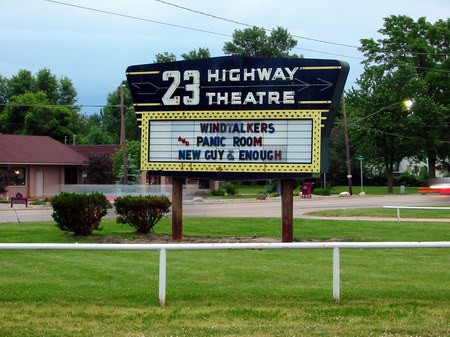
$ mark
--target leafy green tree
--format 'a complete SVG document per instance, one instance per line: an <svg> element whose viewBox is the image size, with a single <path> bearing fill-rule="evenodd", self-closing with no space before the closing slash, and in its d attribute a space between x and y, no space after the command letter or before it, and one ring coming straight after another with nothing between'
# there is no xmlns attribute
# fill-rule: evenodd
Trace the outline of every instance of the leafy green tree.
<svg viewBox="0 0 450 337"><path fill-rule="evenodd" d="M286 29L279 27L271 31L270 35L267 35L265 29L257 27L254 27L241 30L235 30L232 37L232 41L224 43L223 51L227 55L256 56L273 57L299 57L294 54L290 54L291 50L297 45L297 40L292 37Z"/></svg>
<svg viewBox="0 0 450 337"><path fill-rule="evenodd" d="M419 139L415 144L418 157L427 157L429 166L430 177L435 177L436 157L445 158L450 152L449 143L443 140L450 138L450 83L448 75L450 70L450 60L448 56L450 52L450 19L440 20L434 23L427 22L423 16L416 21L410 17L393 15L385 19L383 27L378 31L382 36L379 40L369 39L361 40L362 47L359 49L364 53L366 58L364 62L366 66L383 65L388 72L401 71L406 68L413 70L409 75L412 81L419 82L415 91L411 95L417 100L413 112L418 121L418 128L410 130L409 135Z"/></svg>
<svg viewBox="0 0 450 337"><path fill-rule="evenodd" d="M78 107L74 106L77 94L70 79L65 76L59 79L46 68L40 70L34 75L28 70L21 70L9 79L0 76L0 98L2 105L0 112L0 132L16 134L48 135L58 140L63 141L65 136L71 137L78 131L80 124L80 116Z"/></svg>
<svg viewBox="0 0 450 337"><path fill-rule="evenodd" d="M85 115L81 117L79 137L78 138L80 144L114 144L114 138L106 132L103 127L103 114L102 110L99 114Z"/></svg>
<svg viewBox="0 0 450 337"><path fill-rule="evenodd" d="M139 141L135 141L131 140L126 143L127 147L126 149L127 157L127 161L128 181L131 183L139 181L140 169L140 156L141 144ZM112 158L113 162L113 172L114 176L118 177L119 181L123 181L123 153L121 148L114 153Z"/></svg>
<svg viewBox="0 0 450 337"><path fill-rule="evenodd" d="M76 90L73 85L72 81L66 76L64 76L59 79L58 88L57 87L58 93L58 97L56 102L57 104L68 105L75 105L77 100L77 94Z"/></svg>
<svg viewBox="0 0 450 337"><path fill-rule="evenodd" d="M181 57L185 60L189 60L202 59L211 57L209 49L200 47L200 48L192 50L186 53L181 54ZM155 62L158 63L162 63L173 62L177 61L176 55L172 53L166 52L162 52L164 53L159 53L155 55Z"/></svg>
<svg viewBox="0 0 450 337"><path fill-rule="evenodd" d="M0 115L3 110L8 100L8 79L0 75ZM0 129L1 131L1 127L0 125Z"/></svg>
<svg viewBox="0 0 450 337"><path fill-rule="evenodd" d="M377 66L366 67L365 71L357 82L359 89L352 89L348 94L347 104L350 115L350 129L351 143L358 153L366 158L371 165L380 167L386 175L388 188L388 193L393 193L393 172L402 159L414 155L416 151L414 140L411 136L411 131L418 127L420 122L415 114L403 107L402 102L417 89L417 81L411 80L411 69L399 70L390 70L381 65Z"/></svg>
<svg viewBox="0 0 450 337"><path fill-rule="evenodd" d="M8 101L12 97L26 93L31 91L32 93L34 90L34 83L35 79L31 71L23 69L21 69L18 73L10 78L8 82L8 90L7 95Z"/></svg>
<svg viewBox="0 0 450 337"><path fill-rule="evenodd" d="M190 60L201 59L210 58L210 52L208 48L201 48L201 47L197 49L199 50L193 50L186 53L181 54L181 57L185 60Z"/></svg>
<svg viewBox="0 0 450 337"><path fill-rule="evenodd" d="M55 75L52 74L49 69L44 68L38 71L35 76L34 83L34 87L33 92L44 92L46 95L49 102L54 103L58 103L58 81Z"/></svg>
<svg viewBox="0 0 450 337"><path fill-rule="evenodd" d="M172 62L176 61L176 56L172 53L166 52L162 52L164 53L159 53L155 55L155 62L158 63L165 63Z"/></svg>
<svg viewBox="0 0 450 337"><path fill-rule="evenodd" d="M120 85L117 89L109 94L107 100L107 106L103 109L102 116L102 128L108 135L112 139L114 143L118 144L120 140L120 127L121 123L120 100ZM125 115L125 120L126 138L130 140L138 140L140 137L140 131L138 126L134 109L130 108L132 105L131 95L126 81L122 82L124 95Z"/></svg>
<svg viewBox="0 0 450 337"><path fill-rule="evenodd" d="M65 136L71 137L77 132L77 114L71 108L64 106L51 106L46 94L42 92L33 93L32 91L13 97L0 116L0 121L3 131L14 134L41 135L47 135L62 142Z"/></svg>

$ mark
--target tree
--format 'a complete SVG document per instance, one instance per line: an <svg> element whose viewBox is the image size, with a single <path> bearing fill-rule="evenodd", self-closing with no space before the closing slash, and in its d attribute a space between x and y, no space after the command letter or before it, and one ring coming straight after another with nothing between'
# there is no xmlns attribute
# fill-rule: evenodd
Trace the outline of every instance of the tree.
<svg viewBox="0 0 450 337"><path fill-rule="evenodd" d="M71 137L77 132L77 115L71 108L64 106L51 106L46 94L42 92L35 93L31 92L30 92L13 97L0 116L0 122L2 126L2 130L7 133L17 134L38 135L47 135L59 141L63 141L65 136Z"/></svg>
<svg viewBox="0 0 450 337"><path fill-rule="evenodd" d="M181 54L181 57L185 60L191 60L209 58L210 56L210 52L208 48L203 48L201 47L197 49L199 50L192 50L186 53ZM162 63L173 62L177 61L176 55L172 53L166 52L162 52L164 53L159 53L155 55L155 62L158 63Z"/></svg>
<svg viewBox="0 0 450 337"><path fill-rule="evenodd" d="M176 61L176 56L172 53L166 52L162 52L164 53L159 53L155 55L155 62L158 63L165 63L172 62Z"/></svg>
<svg viewBox="0 0 450 337"><path fill-rule="evenodd" d="M135 141L131 140L126 143L127 148L126 152L127 156L128 181L131 183L139 181L140 167L140 154L141 144L139 141ZM114 153L112 158L113 162L113 172L116 177L119 178L119 181L123 181L123 153L121 148Z"/></svg>
<svg viewBox="0 0 450 337"><path fill-rule="evenodd" d="M195 49L186 53L181 54L181 57L185 60L192 60L201 59L210 58L210 52L208 48L201 48L201 47L196 50Z"/></svg>
<svg viewBox="0 0 450 337"><path fill-rule="evenodd" d="M71 137L77 132L80 122L79 108L75 106L77 93L71 81L68 77L63 77L59 79L46 68L40 70L34 75L28 70L21 70L9 79L0 76L0 103L4 104L0 110L0 132L16 134L48 135L58 140L63 141L65 136Z"/></svg>
<svg viewBox="0 0 450 337"><path fill-rule="evenodd" d="M115 91L109 93L107 100L107 106L103 109L102 116L102 127L103 129L113 141L113 143L119 143L120 137L120 125L121 121L120 102L120 84ZM140 137L140 131L138 126L134 109L128 108L132 106L131 94L125 80L121 85L124 85L123 90L124 95L125 115L126 138L130 140L138 140Z"/></svg>
<svg viewBox="0 0 450 337"><path fill-rule="evenodd" d="M3 110L8 100L8 79L0 75L0 115ZM1 129L1 124L0 126L0 131Z"/></svg>
<svg viewBox="0 0 450 337"><path fill-rule="evenodd" d="M393 15L385 19L383 28L378 31L383 37L375 41L371 39L365 39L361 40L362 47L360 49L366 55L365 66L384 65L388 72L400 71L406 68L414 70L410 75L412 80L421 82L412 96L416 99L416 106L414 110L415 118L422 120L417 130L410 130L409 135L419 139L416 143L417 155L427 157L429 166L430 177L435 177L436 157L446 158L450 152L449 143L443 140L450 138L450 83L449 79L450 63L448 56L450 52L450 19L439 20L433 24L426 21L424 17L420 18L416 21L409 17Z"/></svg>
<svg viewBox="0 0 450 337"><path fill-rule="evenodd" d="M80 132L80 136L78 139L80 144L114 144L114 138L104 130L103 119L103 113L101 110L99 114L86 115L82 116L80 124L81 127Z"/></svg>
<svg viewBox="0 0 450 337"><path fill-rule="evenodd" d="M56 102L57 104L68 105L75 105L75 104L77 100L77 93L74 87L72 81L66 76L64 76L59 79L58 88L57 87L58 93L58 97Z"/></svg>
<svg viewBox="0 0 450 337"><path fill-rule="evenodd" d="M107 155L90 154L88 160L86 169L87 171L87 182L90 184L114 184L115 178L113 172L113 162L111 156Z"/></svg>
<svg viewBox="0 0 450 337"><path fill-rule="evenodd" d="M54 104L58 103L58 94L59 96L58 87L58 82L56 76L51 73L48 69L45 68L38 71L35 76L33 92L43 92L46 94L48 101Z"/></svg>
<svg viewBox="0 0 450 337"><path fill-rule="evenodd" d="M6 167L0 167L0 196L5 194L6 196L8 183L12 176L12 173L10 169Z"/></svg>
<svg viewBox="0 0 450 337"><path fill-rule="evenodd" d="M279 27L271 31L270 35L267 35L265 29L257 27L254 27L241 30L235 30L232 37L233 38L231 42L226 42L223 48L224 53L228 55L255 56L274 57L299 57L294 54L290 54L290 52L297 44L297 40L290 35L286 29Z"/></svg>
<svg viewBox="0 0 450 337"><path fill-rule="evenodd" d="M33 75L30 70L20 69L18 74L11 77L8 82L8 90L7 95L8 101L12 97L26 93L31 91L32 93L34 90L34 83L35 79Z"/></svg>
<svg viewBox="0 0 450 337"><path fill-rule="evenodd" d="M411 132L421 124L416 115L403 107L402 103L406 97L411 97L410 95L417 90L418 81L412 80L413 73L411 69L397 70L389 70L383 65L366 67L357 83L361 88L351 90L348 94L347 104L350 115L350 127L351 142L359 154L364 156L372 166L379 167L386 174L388 189L388 193L393 193L393 171L403 158L414 155L416 149Z"/></svg>

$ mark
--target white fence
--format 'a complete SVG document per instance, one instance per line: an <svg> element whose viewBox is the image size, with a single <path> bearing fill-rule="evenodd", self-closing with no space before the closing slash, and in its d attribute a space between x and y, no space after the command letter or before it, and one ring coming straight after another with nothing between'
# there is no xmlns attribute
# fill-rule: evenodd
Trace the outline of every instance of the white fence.
<svg viewBox="0 0 450 337"><path fill-rule="evenodd" d="M442 242L335 242L313 243L221 243L177 244L66 244L44 243L6 243L0 244L0 250L104 250L137 251L147 251L149 250L160 251L159 274L159 299L161 307L165 305L166 295L166 251L173 250L251 250L274 249L333 249L333 298L336 303L340 302L340 249L392 249L415 248L450 248L450 241Z"/></svg>
<svg viewBox="0 0 450 337"><path fill-rule="evenodd" d="M78 184L71 185L61 185L61 192L83 193L87 193L98 192L102 193L108 197L118 197L128 195L164 195L168 196L172 195L172 185L122 185L118 184L106 185Z"/></svg>
<svg viewBox="0 0 450 337"><path fill-rule="evenodd" d="M397 211L397 220L399 223L400 219L400 209L404 209L423 210L450 210L450 207L442 207L422 206L383 206L384 209L396 209Z"/></svg>

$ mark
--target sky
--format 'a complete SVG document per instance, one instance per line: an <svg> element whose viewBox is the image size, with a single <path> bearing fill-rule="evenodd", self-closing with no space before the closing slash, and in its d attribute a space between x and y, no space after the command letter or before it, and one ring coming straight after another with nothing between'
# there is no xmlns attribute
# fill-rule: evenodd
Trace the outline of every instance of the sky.
<svg viewBox="0 0 450 337"><path fill-rule="evenodd" d="M171 5L172 4L254 26L270 29L280 26L287 29L290 34L299 36L297 47L291 51L308 58L335 59L346 61L350 64L350 72L345 89L353 88L363 69L361 63L363 56L356 48L340 46L332 43L359 46L362 38L379 38L378 30L383 27L383 18L393 15L406 15L416 19L425 16L430 23L447 18L450 12L450 1L446 0L338 0L163 0L63 0L59 1L33 0L0 0L0 75L9 78L22 69L28 69L34 73L43 68L47 68L57 76L68 76L73 82L78 94L78 105L101 105L106 103L108 93L113 92L125 77L125 70L130 65L153 63L157 53L172 52L181 60L181 54L200 47L209 48L212 57L224 55L222 50L224 43L232 39L231 35L237 29L246 29L243 25L213 18ZM129 16L125 17L64 5L63 3ZM88 114L98 112L99 108L85 108L81 111ZM323 40L329 43L313 41L307 39ZM192 28L188 29L169 25L176 25Z"/></svg>

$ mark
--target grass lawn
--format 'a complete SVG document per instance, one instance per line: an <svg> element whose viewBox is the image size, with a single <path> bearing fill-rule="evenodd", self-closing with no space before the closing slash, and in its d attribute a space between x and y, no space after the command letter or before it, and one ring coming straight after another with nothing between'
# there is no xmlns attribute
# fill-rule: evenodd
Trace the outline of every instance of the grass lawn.
<svg viewBox="0 0 450 337"><path fill-rule="evenodd" d="M167 307L161 309L158 305L158 252L40 251L0 251L0 336L279 336L450 336L450 253L448 249L384 250L341 250L341 288L342 304L332 304L331 250L168 252ZM358 241L450 241L450 223L442 223L327 221L301 219L294 222L296 239L340 239ZM104 230L87 239L60 232L52 222L12 224L0 224L0 242L96 242L107 236L131 240L137 237L129 227L108 220L103 222ZM220 237L236 236L280 237L280 219L216 219L184 218L184 232L186 236ZM157 235L167 235L170 231L170 219L164 219L157 226Z"/></svg>
<svg viewBox="0 0 450 337"><path fill-rule="evenodd" d="M340 217L357 216L380 217L390 217L397 218L397 209L371 208L359 208L357 209L342 209L326 210L308 213L310 215L319 216ZM450 210L422 210L404 209L400 209L400 219L405 218L450 218ZM435 206L438 207L450 207L450 205L442 206Z"/></svg>
<svg viewBox="0 0 450 337"><path fill-rule="evenodd" d="M368 195L383 195L387 194L387 186L363 186L363 191ZM332 188L332 194L338 194L345 191L348 191L348 186L336 186ZM418 187L410 187L406 186L405 189L405 194L417 194L418 192ZM353 185L352 190L354 195L359 194L361 191L361 187L357 185ZM394 186L394 194L400 194L400 187L398 186Z"/></svg>

